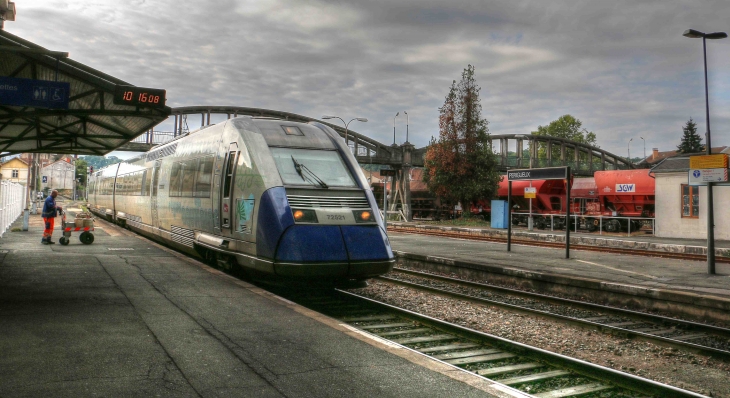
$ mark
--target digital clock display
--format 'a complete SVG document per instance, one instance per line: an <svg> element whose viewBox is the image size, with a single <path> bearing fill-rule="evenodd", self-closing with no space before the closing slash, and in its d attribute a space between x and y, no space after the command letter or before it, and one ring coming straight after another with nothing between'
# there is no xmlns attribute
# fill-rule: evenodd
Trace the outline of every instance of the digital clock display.
<svg viewBox="0 0 730 398"><path fill-rule="evenodd" d="M114 98L113 100L114 104L153 107L165 108L166 94L166 90L131 86L117 86L115 90Z"/></svg>

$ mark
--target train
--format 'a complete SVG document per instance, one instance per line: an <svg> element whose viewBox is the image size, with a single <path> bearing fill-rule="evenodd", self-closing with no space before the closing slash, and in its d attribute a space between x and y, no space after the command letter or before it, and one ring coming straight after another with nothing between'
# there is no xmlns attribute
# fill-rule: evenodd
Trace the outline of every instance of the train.
<svg viewBox="0 0 730 398"><path fill-rule="evenodd" d="M159 242L203 259L220 268L239 271L252 278L331 283L359 283L392 270L395 260L374 196L357 161L334 130L319 122L302 123L279 119L242 116L202 128L155 147L143 154L93 172L89 179L88 208L96 214Z"/></svg>
<svg viewBox="0 0 730 398"><path fill-rule="evenodd" d="M571 190L570 213L577 216L569 221L565 218L567 193L565 180L557 180L513 181L511 203L513 225L527 224L531 208L534 226L539 229L551 228L562 229L568 225L593 232L601 228L608 232L635 231L641 228L645 220L655 216L655 182L646 169L596 171L593 177L571 178ZM411 195L419 200L414 201L414 218L427 219L444 219L458 216L453 204L442 204L438 199L430 196L423 186L414 186L419 188ZM467 210L474 216L490 219L491 198L476 201L468 206ZM504 177L499 184L495 199L507 201L508 196L508 181ZM531 200L524 197L524 191L528 186L536 190L536 197Z"/></svg>

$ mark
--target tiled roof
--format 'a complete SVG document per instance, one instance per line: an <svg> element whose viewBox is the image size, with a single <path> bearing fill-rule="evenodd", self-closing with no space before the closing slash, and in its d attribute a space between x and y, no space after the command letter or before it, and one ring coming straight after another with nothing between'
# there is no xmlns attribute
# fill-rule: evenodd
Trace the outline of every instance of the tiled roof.
<svg viewBox="0 0 730 398"><path fill-rule="evenodd" d="M657 164L665 159L678 156L701 155L705 153L681 153L676 150L669 151L659 152L655 155L653 153L646 158L639 162L638 165L647 164L650 166ZM726 146L721 146L719 147L713 147L711 153L730 153L730 147Z"/></svg>
<svg viewBox="0 0 730 398"><path fill-rule="evenodd" d="M683 156L681 157L667 158L655 166L651 169L650 173L660 173L681 172L685 172L689 170L689 156Z"/></svg>

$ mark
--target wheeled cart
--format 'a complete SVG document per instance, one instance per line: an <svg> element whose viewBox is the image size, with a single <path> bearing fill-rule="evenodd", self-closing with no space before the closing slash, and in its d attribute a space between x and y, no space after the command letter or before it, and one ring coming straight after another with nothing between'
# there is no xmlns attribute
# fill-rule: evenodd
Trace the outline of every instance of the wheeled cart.
<svg viewBox="0 0 730 398"><path fill-rule="evenodd" d="M94 228L93 218L90 213L84 212L77 214L75 220L72 222L66 222L66 212L62 210L62 225L63 235L58 241L63 245L69 245L72 231L82 231L79 237L80 241L84 244L91 244L94 240L94 236L92 232Z"/></svg>

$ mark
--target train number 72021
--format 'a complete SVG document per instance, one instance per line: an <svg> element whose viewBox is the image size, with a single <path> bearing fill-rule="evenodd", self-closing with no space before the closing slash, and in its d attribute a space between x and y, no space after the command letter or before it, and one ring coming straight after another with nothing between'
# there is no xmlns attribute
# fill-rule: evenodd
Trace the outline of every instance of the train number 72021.
<svg viewBox="0 0 730 398"><path fill-rule="evenodd" d="M327 219L330 220L339 220L343 221L345 220L345 216L343 215L327 215Z"/></svg>

